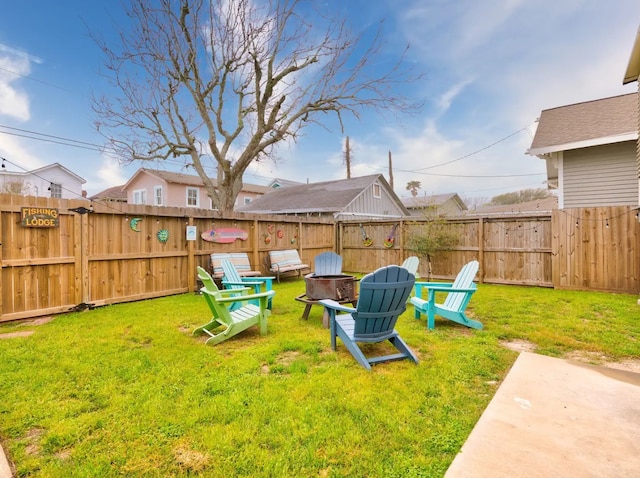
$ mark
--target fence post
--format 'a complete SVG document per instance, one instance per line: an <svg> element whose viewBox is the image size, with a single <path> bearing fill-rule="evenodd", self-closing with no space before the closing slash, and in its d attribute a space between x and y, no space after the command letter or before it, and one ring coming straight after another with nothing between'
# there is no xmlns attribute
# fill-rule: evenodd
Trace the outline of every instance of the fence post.
<svg viewBox="0 0 640 478"><path fill-rule="evenodd" d="M478 260L480 264L480 269L478 277L479 277L479 282L482 283L484 278L485 271L484 260L484 218L480 217L478 221Z"/></svg>
<svg viewBox="0 0 640 478"><path fill-rule="evenodd" d="M188 277L187 286L189 291L196 291L196 270L195 247L195 241L187 240L187 266L188 270L187 279ZM194 220L193 216L188 216L188 226L194 226Z"/></svg>

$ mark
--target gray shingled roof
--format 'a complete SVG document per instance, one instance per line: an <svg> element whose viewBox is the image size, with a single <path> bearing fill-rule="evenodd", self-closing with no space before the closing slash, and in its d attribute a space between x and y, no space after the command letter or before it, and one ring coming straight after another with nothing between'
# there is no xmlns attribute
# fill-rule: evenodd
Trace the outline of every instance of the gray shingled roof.
<svg viewBox="0 0 640 478"><path fill-rule="evenodd" d="M380 178L385 179L379 174L362 177L284 187L276 189L268 194L258 197L249 204L238 208L237 211L248 212L279 214L312 213L335 213L344 210L366 188Z"/></svg>
<svg viewBox="0 0 640 478"><path fill-rule="evenodd" d="M169 183L179 184L191 186L203 186L203 182L198 175L192 175L167 171L146 169L141 167L141 171L145 171L150 174L155 176ZM243 183L242 191L264 194L273 190L266 186L244 183ZM212 182L214 186L217 186L217 182L216 178L211 178Z"/></svg>
<svg viewBox="0 0 640 478"><path fill-rule="evenodd" d="M466 204L462 200L457 193L447 193L435 195L401 198L402 203L409 209L416 208L421 208L441 205L453 198L459 205L461 209L465 210L467 209Z"/></svg>
<svg viewBox="0 0 640 478"><path fill-rule="evenodd" d="M582 142L592 142L588 145L605 144L616 142L616 136L621 140L638 133L637 121L638 115L638 93L629 94L543 110L539 119L537 130L528 154L536 155L554 151L568 150Z"/></svg>
<svg viewBox="0 0 640 478"><path fill-rule="evenodd" d="M119 185L108 188L94 195L89 198L91 200L99 200L101 199L106 200L126 202L127 200L127 193L123 189L123 185Z"/></svg>

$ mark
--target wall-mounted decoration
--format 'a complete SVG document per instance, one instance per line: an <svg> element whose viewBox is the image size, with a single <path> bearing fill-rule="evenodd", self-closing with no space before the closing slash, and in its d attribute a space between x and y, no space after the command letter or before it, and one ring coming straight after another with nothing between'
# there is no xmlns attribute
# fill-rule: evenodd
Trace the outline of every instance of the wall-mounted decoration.
<svg viewBox="0 0 640 478"><path fill-rule="evenodd" d="M37 207L21 207L21 211L22 225L26 227L59 227L59 216L57 208Z"/></svg>
<svg viewBox="0 0 640 478"><path fill-rule="evenodd" d="M284 236L284 231L282 229L278 229L276 234L279 239L282 239Z"/></svg>
<svg viewBox="0 0 640 478"><path fill-rule="evenodd" d="M236 240L240 240L244 241L248 239L249 233L241 229L233 228L218 228L206 231L201 234L201 238L207 242L222 243L231 243Z"/></svg>
<svg viewBox="0 0 640 478"><path fill-rule="evenodd" d="M168 241L169 237L169 231L165 229L160 229L157 233L157 237L159 241L160 242L164 244Z"/></svg>
<svg viewBox="0 0 640 478"><path fill-rule="evenodd" d="M264 234L263 236L263 240L265 244L270 244L271 242L271 238L268 234Z"/></svg>
<svg viewBox="0 0 640 478"><path fill-rule="evenodd" d="M392 228L390 233L386 238L383 243L385 248L391 248L394 246L395 240L396 231L399 224L395 224Z"/></svg>
<svg viewBox="0 0 640 478"><path fill-rule="evenodd" d="M359 226L362 235L363 243L367 248L373 244L373 240L369 237L361 223Z"/></svg>
<svg viewBox="0 0 640 478"><path fill-rule="evenodd" d="M139 228L138 230L138 225L141 220L142 222L142 218L133 218L129 221L129 225L132 230L136 232L141 232Z"/></svg>
<svg viewBox="0 0 640 478"><path fill-rule="evenodd" d="M267 227L268 233L272 235L274 232L275 226L273 224L269 224Z"/></svg>
<svg viewBox="0 0 640 478"><path fill-rule="evenodd" d="M189 226L189 224L186 228L186 240L189 241L195 241L197 237L197 227L195 226Z"/></svg>

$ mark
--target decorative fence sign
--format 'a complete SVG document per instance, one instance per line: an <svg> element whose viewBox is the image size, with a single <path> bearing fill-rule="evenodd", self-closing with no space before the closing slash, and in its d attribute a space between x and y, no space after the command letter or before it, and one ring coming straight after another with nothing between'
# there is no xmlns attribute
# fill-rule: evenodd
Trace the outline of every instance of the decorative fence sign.
<svg viewBox="0 0 640 478"><path fill-rule="evenodd" d="M21 211L22 225L26 227L59 227L59 217L58 208L34 207L21 207Z"/></svg>

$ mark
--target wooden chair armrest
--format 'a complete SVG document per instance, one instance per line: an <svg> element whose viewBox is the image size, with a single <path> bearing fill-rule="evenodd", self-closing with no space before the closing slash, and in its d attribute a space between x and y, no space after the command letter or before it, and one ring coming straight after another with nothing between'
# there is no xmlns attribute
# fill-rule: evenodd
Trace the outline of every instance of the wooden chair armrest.
<svg viewBox="0 0 640 478"><path fill-rule="evenodd" d="M324 299L319 301L319 303L328 308L349 313L352 313L356 311L356 308L353 307L349 307L339 303L331 299Z"/></svg>
<svg viewBox="0 0 640 478"><path fill-rule="evenodd" d="M245 302L249 300L258 299L265 297L270 298L275 295L275 291L271 290L265 292L254 294L243 295L239 297L228 297L217 299L217 303L240 302ZM231 289L235 291L239 289Z"/></svg>

